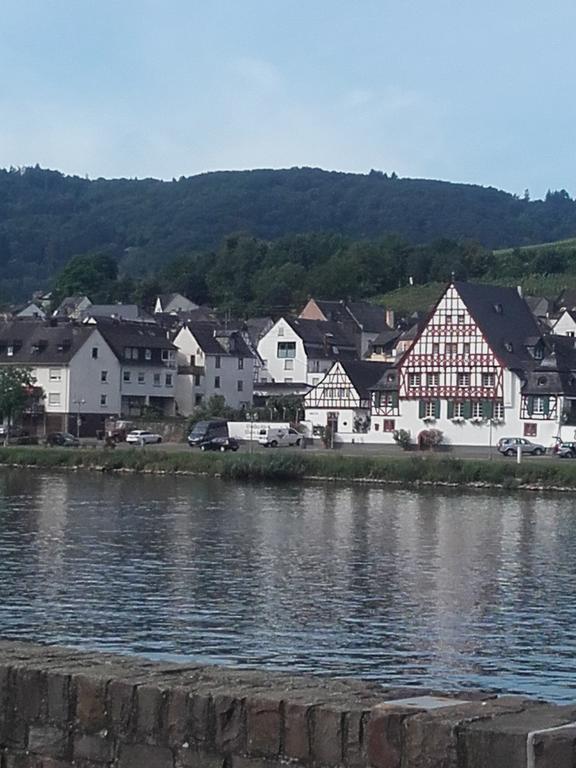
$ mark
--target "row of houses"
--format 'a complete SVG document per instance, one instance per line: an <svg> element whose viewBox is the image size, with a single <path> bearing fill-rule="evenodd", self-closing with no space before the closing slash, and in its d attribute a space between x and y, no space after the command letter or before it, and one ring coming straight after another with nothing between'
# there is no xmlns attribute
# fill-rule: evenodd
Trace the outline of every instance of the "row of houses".
<svg viewBox="0 0 576 768"><path fill-rule="evenodd" d="M479 446L491 444L502 436L522 436L548 445L558 438L574 438L576 422L576 312L568 308L550 325L537 316L516 289L456 282L448 286L430 316L418 326L411 341L388 360L369 359L361 361L337 360L325 375L305 396L305 417L317 430L330 427L340 442L392 443L399 429L409 432L414 441L431 429L440 430L446 443Z"/></svg>

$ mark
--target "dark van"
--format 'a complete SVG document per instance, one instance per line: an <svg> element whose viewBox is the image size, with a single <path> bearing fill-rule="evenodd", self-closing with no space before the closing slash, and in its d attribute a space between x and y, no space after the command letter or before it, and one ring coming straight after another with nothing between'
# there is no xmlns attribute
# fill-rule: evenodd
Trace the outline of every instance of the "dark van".
<svg viewBox="0 0 576 768"><path fill-rule="evenodd" d="M226 421L221 420L199 421L194 425L187 439L190 447L196 446L208 440L215 438L228 437L228 426Z"/></svg>

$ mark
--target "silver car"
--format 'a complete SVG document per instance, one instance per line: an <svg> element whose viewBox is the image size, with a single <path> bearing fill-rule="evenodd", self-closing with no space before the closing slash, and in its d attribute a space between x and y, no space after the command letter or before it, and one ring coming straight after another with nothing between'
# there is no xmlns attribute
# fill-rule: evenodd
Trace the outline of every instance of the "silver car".
<svg viewBox="0 0 576 768"><path fill-rule="evenodd" d="M538 456L544 455L546 451L545 447L539 444L534 443L524 438L501 438L498 443L497 448L499 452L506 456L516 456L519 447L522 454Z"/></svg>

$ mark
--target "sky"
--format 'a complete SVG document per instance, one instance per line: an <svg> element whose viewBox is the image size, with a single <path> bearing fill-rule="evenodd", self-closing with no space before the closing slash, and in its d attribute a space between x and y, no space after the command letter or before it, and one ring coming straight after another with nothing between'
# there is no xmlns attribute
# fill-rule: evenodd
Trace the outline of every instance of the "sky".
<svg viewBox="0 0 576 768"><path fill-rule="evenodd" d="M411 177L433 178L492 186L536 198L555 188L576 195L576 2L570 0L193 0L3 0L0 33L0 167L39 165L82 176L178 178L212 170L306 166L365 173L372 168Z"/></svg>

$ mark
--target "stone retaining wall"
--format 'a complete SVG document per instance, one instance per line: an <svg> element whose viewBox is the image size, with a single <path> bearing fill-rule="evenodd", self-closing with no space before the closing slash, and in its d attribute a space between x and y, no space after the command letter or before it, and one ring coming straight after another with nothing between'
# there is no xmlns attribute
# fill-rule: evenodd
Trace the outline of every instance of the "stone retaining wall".
<svg viewBox="0 0 576 768"><path fill-rule="evenodd" d="M18 642L0 642L0 743L3 768L275 768L290 763L297 767L390 768L576 768L576 706L556 706L516 697L493 697L469 693L449 697L433 691L391 688L350 680L317 678L243 670L152 662L141 658L94 653Z"/></svg>

